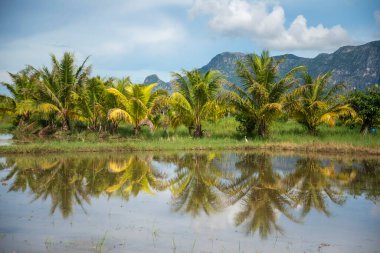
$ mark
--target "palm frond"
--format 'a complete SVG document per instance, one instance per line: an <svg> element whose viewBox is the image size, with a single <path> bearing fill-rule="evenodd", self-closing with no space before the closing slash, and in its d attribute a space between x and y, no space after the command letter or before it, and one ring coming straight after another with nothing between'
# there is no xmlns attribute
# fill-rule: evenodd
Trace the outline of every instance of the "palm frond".
<svg viewBox="0 0 380 253"><path fill-rule="evenodd" d="M120 103L124 106L126 107L127 106L129 102L125 95L123 94L118 90L114 88L107 88L106 91L111 94L114 95L119 102Z"/></svg>
<svg viewBox="0 0 380 253"><path fill-rule="evenodd" d="M126 111L118 108L114 108L109 111L107 117L110 121L116 122L123 121L128 122L132 122L132 118L130 114Z"/></svg>

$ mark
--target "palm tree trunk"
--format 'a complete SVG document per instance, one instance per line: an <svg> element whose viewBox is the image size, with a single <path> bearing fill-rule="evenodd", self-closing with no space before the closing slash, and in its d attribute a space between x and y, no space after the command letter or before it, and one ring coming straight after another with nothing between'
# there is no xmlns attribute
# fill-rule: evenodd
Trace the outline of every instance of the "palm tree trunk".
<svg viewBox="0 0 380 253"><path fill-rule="evenodd" d="M68 131L69 129L69 123L67 118L64 118L62 124L62 130L64 131Z"/></svg>
<svg viewBox="0 0 380 253"><path fill-rule="evenodd" d="M267 137L268 135L268 126L266 122L265 121L261 121L260 123L259 121L258 130L258 135L263 138Z"/></svg>
<svg viewBox="0 0 380 253"><path fill-rule="evenodd" d="M62 130L64 131L68 131L69 129L69 122L68 111L67 109L63 109L62 114Z"/></svg>
<svg viewBox="0 0 380 253"><path fill-rule="evenodd" d="M316 135L317 133L316 127L314 126L308 126L308 133L311 135Z"/></svg>
<svg viewBox="0 0 380 253"><path fill-rule="evenodd" d="M197 124L196 127L195 131L194 132L194 137L199 138L203 137L203 133L201 124Z"/></svg>
<svg viewBox="0 0 380 253"><path fill-rule="evenodd" d="M134 128L134 134L135 136L139 135L140 131L140 126L137 122Z"/></svg>

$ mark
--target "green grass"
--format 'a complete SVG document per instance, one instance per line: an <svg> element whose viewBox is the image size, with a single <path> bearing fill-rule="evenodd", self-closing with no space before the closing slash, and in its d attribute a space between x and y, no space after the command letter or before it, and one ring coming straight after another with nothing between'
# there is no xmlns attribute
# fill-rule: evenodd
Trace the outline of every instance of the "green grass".
<svg viewBox="0 0 380 253"><path fill-rule="evenodd" d="M143 128L141 134L137 137L133 136L131 126L121 126L118 134L112 135L102 133L86 132L66 134L53 138L40 138L32 136L16 140L14 145L0 147L0 153L72 152L118 151L139 150L226 150L262 149L260 148L275 150L279 149L304 151L331 152L356 152L380 154L380 135L371 136L373 135L362 136L357 128L351 129L345 126L339 126L332 128L325 126L320 126L318 135L314 136L310 136L304 128L295 122L291 121L286 122L278 121L273 124L271 137L267 139L253 138L248 138L248 142L245 141L244 135L240 134L236 131L238 124L233 118L226 118L213 123L207 121L202 128L205 130L205 137L201 139L195 139L190 136L186 127L181 127L175 130L170 128L167 135L162 129L158 129L152 132L147 128Z"/></svg>
<svg viewBox="0 0 380 253"><path fill-rule="evenodd" d="M0 120L0 133L7 133L11 132L14 128L14 126L9 122L1 122Z"/></svg>

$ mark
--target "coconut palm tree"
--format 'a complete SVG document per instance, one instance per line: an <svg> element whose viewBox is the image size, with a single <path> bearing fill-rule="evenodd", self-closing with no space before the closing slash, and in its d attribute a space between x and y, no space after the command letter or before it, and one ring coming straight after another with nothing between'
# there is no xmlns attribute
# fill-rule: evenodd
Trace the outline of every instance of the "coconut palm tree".
<svg viewBox="0 0 380 253"><path fill-rule="evenodd" d="M133 124L134 130L135 135L139 134L142 125L147 125L151 128L153 128L153 124L148 118L150 114L152 106L154 105L155 101L158 97L167 94L161 90L159 90L152 92L152 89L158 85L156 83L148 85L133 84L129 82L129 79L125 79L124 83L119 85L115 87L107 88L106 91L113 95L116 99L119 107L111 109L108 113L108 119L114 122L125 121Z"/></svg>
<svg viewBox="0 0 380 253"><path fill-rule="evenodd" d="M40 90L38 101L39 103L39 111L44 114L52 114L60 120L63 130L69 130L70 126L70 120L79 117L75 110L76 103L75 105L74 93L80 91L78 90L86 85L90 71L90 67L85 66L88 56L79 67L75 66L75 59L73 54L65 52L61 61L58 61L55 55L51 54L52 68L50 71L47 67L43 67L39 72L42 79L38 86Z"/></svg>
<svg viewBox="0 0 380 253"><path fill-rule="evenodd" d="M211 70L203 74L198 70L187 71L183 70L182 75L178 73L173 73L172 75L174 79L174 88L175 92L170 96L170 103L173 111L172 118L172 123L174 127L183 124L188 127L190 135L194 128L194 132L191 134L195 137L203 137L202 121L213 118L214 119L224 114L223 100L221 94L221 85L224 77L217 71Z"/></svg>
<svg viewBox="0 0 380 253"><path fill-rule="evenodd" d="M354 117L356 113L345 100L342 96L338 96L336 93L345 86L342 84L336 84L329 88L329 78L331 77L331 73L329 72L321 75L314 79L306 72L303 77L304 84L297 88L290 94L285 97L284 101L285 107L291 116L299 123L305 126L310 134L316 134L317 128L320 124L325 123L333 127L338 116L350 116Z"/></svg>
<svg viewBox="0 0 380 253"><path fill-rule="evenodd" d="M304 68L302 66L294 68L284 75L284 77L280 78L278 72L280 62L269 56L269 51L263 51L260 56L256 54L248 55L245 59L237 61L236 66L236 73L241 81L241 86L232 84L232 90L236 93L232 101L236 108L236 118L240 123L240 127L247 135L251 135L256 130L259 137L267 137L270 132L270 127L273 121L282 111L282 107L281 100L290 87L292 87L297 81L293 74Z"/></svg>
<svg viewBox="0 0 380 253"><path fill-rule="evenodd" d="M106 125L107 121L107 114L109 107L109 101L108 96L111 96L105 89L111 85L112 80L105 80L97 76L88 80L86 86L82 87L75 92L73 92L73 98L75 102L75 106L80 120L87 124L87 128L91 130L99 130Z"/></svg>
<svg viewBox="0 0 380 253"><path fill-rule="evenodd" d="M38 73L35 72L32 67L29 66L15 74L9 73L12 83L0 83L3 86L7 89L10 95L4 95L0 94L0 112L4 115L8 115L17 119L13 122L17 125L22 125L25 123L29 123L30 118L33 112L37 109L36 96L37 89L36 87L36 83L38 80Z"/></svg>

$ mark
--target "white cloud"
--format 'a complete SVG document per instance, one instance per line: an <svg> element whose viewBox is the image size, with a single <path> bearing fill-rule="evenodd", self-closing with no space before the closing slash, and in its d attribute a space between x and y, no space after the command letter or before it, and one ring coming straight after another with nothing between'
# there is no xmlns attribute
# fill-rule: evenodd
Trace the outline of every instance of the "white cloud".
<svg viewBox="0 0 380 253"><path fill-rule="evenodd" d="M174 20L159 16L154 24L145 24L129 22L121 22L113 21L106 24L96 24L95 26L87 20L85 22L58 28L53 31L35 34L31 36L21 38L1 45L0 50L0 68L13 72L17 72L27 64L30 64L36 67L40 67L44 65L50 66L50 52L59 56L66 51L74 52L78 63L90 54L90 63L99 68L107 68L111 71L116 65L124 64L125 69L131 69L138 61L142 62L145 61L148 66L150 61L168 56L173 52L179 51L186 39L186 32L184 28ZM4 75L0 75L0 81L5 81ZM133 75L126 72L125 70L125 75ZM153 69L149 74L155 73ZM95 70L93 74L98 74ZM139 75L138 80L142 79Z"/></svg>
<svg viewBox="0 0 380 253"><path fill-rule="evenodd" d="M266 47L272 49L324 49L335 48L349 42L350 40L346 30L339 25L327 28L320 24L316 26L307 26L307 21L305 17L301 15L297 16L291 24L289 28L285 28L285 14L284 10L280 5L271 3L267 1L254 1L250 2L246 0L196 0L189 11L189 16L193 18L198 15L210 15L209 25L212 30L220 34L228 36L233 36L248 37Z"/></svg>
<svg viewBox="0 0 380 253"><path fill-rule="evenodd" d="M20 71L27 63L38 68L44 65L50 66L50 52L60 57L66 51L74 52L78 64L90 55L89 64L93 65L92 74L94 75L118 72L118 76L124 76L129 75L135 82L142 82L145 74L161 73L164 81L170 75L168 74L178 57L178 53L185 47L190 39L186 31L185 26L178 16L170 14L180 10L184 11L191 6L192 0L144 0L134 1L116 0L111 3L104 3L104 1L90 1L86 3L80 2L79 7L69 14L74 17L81 15L86 18L75 18L67 22L52 22L51 29L38 29L34 32L20 33L15 36L11 36L0 45L0 69L15 72ZM47 20L51 17L50 11L45 9L31 11L32 15L40 15ZM7 75L0 73L0 81L7 81ZM84 7L88 8L84 14L80 11ZM56 15L62 14L58 10ZM57 7L63 4L58 2Z"/></svg>
<svg viewBox="0 0 380 253"><path fill-rule="evenodd" d="M377 25L380 27L380 10L376 10L375 12L374 10L374 17Z"/></svg>

